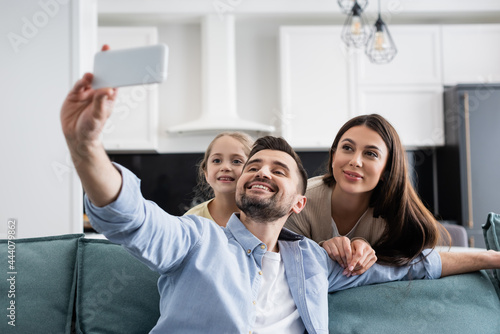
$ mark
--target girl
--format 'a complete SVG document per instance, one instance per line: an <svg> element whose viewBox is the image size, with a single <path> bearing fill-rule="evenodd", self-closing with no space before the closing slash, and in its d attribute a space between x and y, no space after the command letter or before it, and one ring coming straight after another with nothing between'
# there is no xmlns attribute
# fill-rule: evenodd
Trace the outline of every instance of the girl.
<svg viewBox="0 0 500 334"><path fill-rule="evenodd" d="M380 115L373 114L359 116L349 120L339 131L330 149L327 173L322 176L310 178L306 193L307 205L300 214L291 216L285 226L295 232L306 236L320 243L332 258L352 274L360 274L370 267L377 259L387 264L396 265L406 265L426 248L432 248L437 244L441 231L448 235L420 200L411 183L409 176L405 151L394 128ZM363 239L372 246L373 250L364 242L353 243L354 239Z"/></svg>
<svg viewBox="0 0 500 334"><path fill-rule="evenodd" d="M216 136L209 145L198 167L198 179L197 192L195 198L211 198L211 199L195 206L185 213L185 215L192 214L198 215L213 220L219 225L225 227L227 222L232 214L239 211L236 205L235 196L236 184L237 180L241 174L243 166L247 159L253 144L253 139L247 134L240 132L223 132Z"/></svg>

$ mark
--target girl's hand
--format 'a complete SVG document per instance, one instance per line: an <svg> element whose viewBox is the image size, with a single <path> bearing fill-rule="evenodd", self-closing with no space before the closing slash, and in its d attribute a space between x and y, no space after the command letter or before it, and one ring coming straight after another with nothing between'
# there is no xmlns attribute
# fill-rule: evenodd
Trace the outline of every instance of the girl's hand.
<svg viewBox="0 0 500 334"><path fill-rule="evenodd" d="M335 237L323 242L322 246L327 252L331 259L337 262L344 270L343 274L349 277L355 275L359 275L363 273L375 263L377 259L375 252L368 242L363 239L355 239L352 241L346 237Z"/></svg>

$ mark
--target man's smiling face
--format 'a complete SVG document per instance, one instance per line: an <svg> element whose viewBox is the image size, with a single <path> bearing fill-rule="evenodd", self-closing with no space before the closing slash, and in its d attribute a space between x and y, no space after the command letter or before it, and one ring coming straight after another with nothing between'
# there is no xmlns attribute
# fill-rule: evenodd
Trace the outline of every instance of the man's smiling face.
<svg viewBox="0 0 500 334"><path fill-rule="evenodd" d="M267 149L258 152L251 157L245 166L237 184L236 197L236 201L237 205L244 214L253 220L260 222L270 222L282 217L290 214L292 209L298 200L302 196L299 191L299 186L300 182L297 164L291 156L284 152L276 150L268 150Z"/></svg>

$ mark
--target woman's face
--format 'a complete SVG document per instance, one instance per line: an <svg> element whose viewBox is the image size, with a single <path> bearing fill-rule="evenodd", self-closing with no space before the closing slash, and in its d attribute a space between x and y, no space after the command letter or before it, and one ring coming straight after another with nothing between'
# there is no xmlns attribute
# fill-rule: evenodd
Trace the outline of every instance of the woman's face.
<svg viewBox="0 0 500 334"><path fill-rule="evenodd" d="M216 197L218 193L235 193L236 185L237 180L241 174L243 166L247 159L247 155L245 153L243 144L236 139L230 136L222 136L215 141L213 145L208 159L205 173L205 177L207 181L213 189Z"/></svg>
<svg viewBox="0 0 500 334"><path fill-rule="evenodd" d="M332 168L337 187L344 192L352 194L356 194L371 193L378 183L385 169L389 153L387 147L379 134L365 126L355 126L346 131L339 141L337 149L333 154Z"/></svg>

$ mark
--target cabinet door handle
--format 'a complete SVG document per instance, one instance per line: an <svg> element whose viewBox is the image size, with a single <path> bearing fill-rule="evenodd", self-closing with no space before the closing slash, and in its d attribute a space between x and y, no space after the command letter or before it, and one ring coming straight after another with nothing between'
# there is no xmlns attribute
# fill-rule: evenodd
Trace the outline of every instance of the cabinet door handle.
<svg viewBox="0 0 500 334"><path fill-rule="evenodd" d="M465 140L466 160L466 164L467 190L468 212L468 221L467 223L469 228L474 228L473 217L473 212L472 183L471 160L470 130L470 119L469 100L469 96L468 92L464 92L464 107L465 129Z"/></svg>

